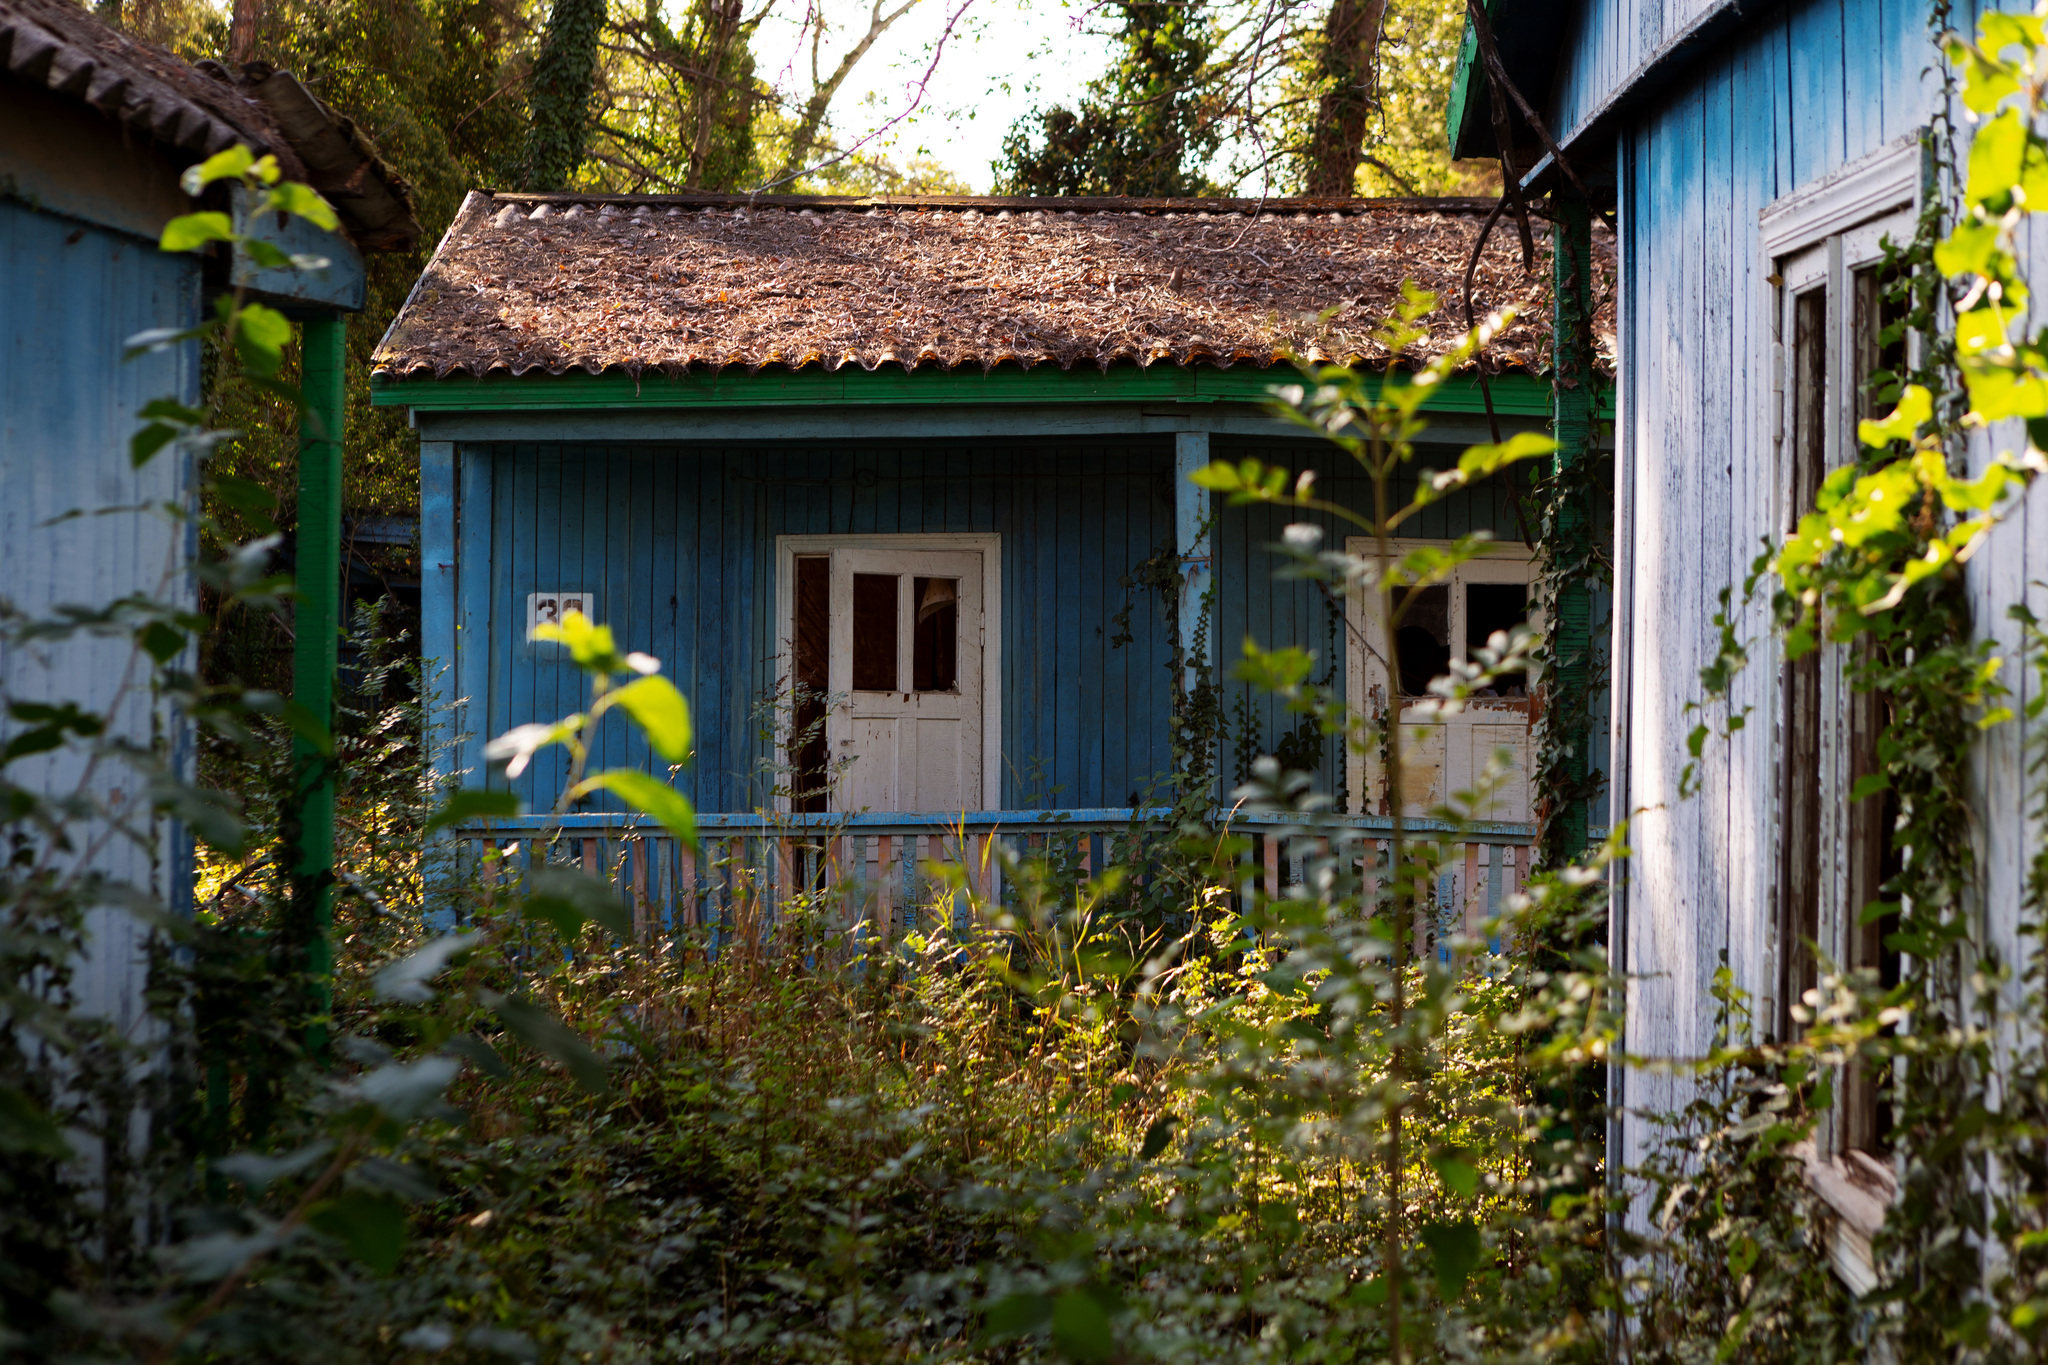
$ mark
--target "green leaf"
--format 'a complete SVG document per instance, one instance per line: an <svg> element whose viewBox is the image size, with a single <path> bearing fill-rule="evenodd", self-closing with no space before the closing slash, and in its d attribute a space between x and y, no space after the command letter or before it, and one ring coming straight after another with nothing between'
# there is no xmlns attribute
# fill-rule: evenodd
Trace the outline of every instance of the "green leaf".
<svg viewBox="0 0 2048 1365"><path fill-rule="evenodd" d="M579 1085L594 1095L602 1096L610 1094L604 1062L581 1037L550 1013L527 1001L484 990L478 997L498 1018L510 1034L521 1042L562 1063Z"/></svg>
<svg viewBox="0 0 2048 1365"><path fill-rule="evenodd" d="M1890 789L1891 784L1889 775L1882 771L1861 776L1853 785L1850 799L1852 803L1861 801L1880 792Z"/></svg>
<svg viewBox="0 0 2048 1365"><path fill-rule="evenodd" d="M1998 116L1980 124L1972 140L1968 163L1967 200L1973 203L1994 202L2004 197L2019 180L2028 130L2019 109L2009 109Z"/></svg>
<svg viewBox="0 0 2048 1365"><path fill-rule="evenodd" d="M571 799L578 799L598 789L613 790L631 806L653 817L688 846L695 847L698 842L694 808L689 800L672 787L642 770L621 768L607 770L591 776L571 789Z"/></svg>
<svg viewBox="0 0 2048 1365"><path fill-rule="evenodd" d="M258 1194L277 1181L299 1173L324 1158L334 1147L331 1141L319 1140L282 1156L270 1156L254 1152L237 1153L212 1163L212 1170L228 1178L236 1180Z"/></svg>
<svg viewBox="0 0 2048 1365"><path fill-rule="evenodd" d="M684 763L689 757L693 738L691 719L685 697L665 678L655 675L643 677L609 694L611 704L625 708L647 735L651 747L670 764Z"/></svg>
<svg viewBox="0 0 2048 1365"><path fill-rule="evenodd" d="M404 1247L406 1222L403 1204L388 1194L363 1190L351 1190L318 1205L308 1214L308 1222L315 1228L342 1241L354 1257L382 1277L396 1272Z"/></svg>
<svg viewBox="0 0 2048 1365"><path fill-rule="evenodd" d="M257 266L266 269L285 269L291 267L291 256L268 241L253 237L245 237L241 244L242 249Z"/></svg>
<svg viewBox="0 0 2048 1365"><path fill-rule="evenodd" d="M613 635L607 626L594 623L580 611L570 611L557 623L546 623L535 627L532 636L535 641L562 643L569 648L573 660L588 673L609 675L633 671L627 659L618 652Z"/></svg>
<svg viewBox="0 0 2048 1365"><path fill-rule="evenodd" d="M1146 1131L1140 1153L1140 1159L1146 1161L1154 1160L1170 1146L1177 1121L1173 1115L1163 1115L1154 1121Z"/></svg>
<svg viewBox="0 0 2048 1365"><path fill-rule="evenodd" d="M258 213L273 211L288 213L302 218L325 230L332 232L338 228L338 218L330 204L308 185L287 181L275 185L258 207Z"/></svg>
<svg viewBox="0 0 2048 1365"><path fill-rule="evenodd" d="M275 375L282 362L284 349L293 340L292 324L283 314L262 304L249 303L244 305L237 316L235 334L237 349L244 365L255 375L267 378Z"/></svg>
<svg viewBox="0 0 2048 1365"><path fill-rule="evenodd" d="M32 1154L60 1160L72 1157L74 1153L55 1120L23 1092L0 1084L0 1151Z"/></svg>
<svg viewBox="0 0 2048 1365"><path fill-rule="evenodd" d="M524 880L527 893L521 912L554 925L565 939L573 940L586 921L594 921L621 939L631 938L631 914L606 881L576 869L552 865L533 868Z"/></svg>
<svg viewBox="0 0 2048 1365"><path fill-rule="evenodd" d="M460 1034L447 1040L444 1046L451 1052L469 1061L488 1076L498 1080L508 1079L512 1073L499 1053L486 1042L472 1034Z"/></svg>
<svg viewBox="0 0 2048 1365"><path fill-rule="evenodd" d="M1356 1305L1369 1308L1379 1308L1387 1301L1387 1284L1384 1278L1377 1276L1352 1287L1344 1296L1346 1300Z"/></svg>
<svg viewBox="0 0 2048 1365"><path fill-rule="evenodd" d="M160 352L187 341L205 336L210 328L206 326L185 329L171 328L147 329L132 335L124 341L124 360L132 360L142 355Z"/></svg>
<svg viewBox="0 0 2048 1365"><path fill-rule="evenodd" d="M142 468L163 448L180 434L178 429L160 422L153 422L138 430L131 438L130 446L131 468Z"/></svg>
<svg viewBox="0 0 2048 1365"><path fill-rule="evenodd" d="M985 1331L990 1338L999 1340L1022 1336L1039 1330L1051 1319L1053 1312L1052 1300L1047 1295L1028 1293L1010 1294L990 1305L985 1312Z"/></svg>
<svg viewBox="0 0 2048 1365"><path fill-rule="evenodd" d="M1084 1290L1074 1290L1063 1294L1054 1302L1052 1313L1052 1335L1057 1346L1071 1358L1085 1362L1106 1361L1116 1353L1108 1312L1095 1296Z"/></svg>
<svg viewBox="0 0 2048 1365"><path fill-rule="evenodd" d="M193 250L215 241L228 242L234 240L235 235L228 215L220 212L207 211L179 216L167 223L160 238L160 249L166 252L181 252Z"/></svg>
<svg viewBox="0 0 2048 1365"><path fill-rule="evenodd" d="M187 168L180 178L181 187L188 196L197 198L208 185L223 179L241 180L256 167L256 156L248 146L236 144L214 154L201 163ZM266 161L274 162L273 158L265 157Z"/></svg>
<svg viewBox="0 0 2048 1365"><path fill-rule="evenodd" d="M240 802L230 793L172 782L158 784L153 794L155 807L182 821L195 835L214 848L232 856L240 856L246 847L246 831L239 816Z"/></svg>
<svg viewBox="0 0 2048 1365"><path fill-rule="evenodd" d="M1422 1229L1421 1238L1432 1254L1440 1293L1446 1301L1454 1299L1461 1293L1469 1276L1480 1262L1481 1246L1478 1226L1469 1219L1455 1222L1433 1222Z"/></svg>
<svg viewBox="0 0 2048 1365"><path fill-rule="evenodd" d="M137 633L138 643L158 665L166 664L184 650L188 641L187 634L162 621L152 621Z"/></svg>
<svg viewBox="0 0 2048 1365"><path fill-rule="evenodd" d="M1472 1165L1454 1154L1434 1159L1432 1165L1445 1189L1460 1198L1470 1198L1477 1192L1481 1173Z"/></svg>
<svg viewBox="0 0 2048 1365"><path fill-rule="evenodd" d="M481 936L475 933L444 935L403 958L380 969L373 978L373 987L380 997L412 1003L425 1003L433 999L435 994L428 983L455 959L474 949Z"/></svg>
<svg viewBox="0 0 2048 1365"><path fill-rule="evenodd" d="M428 819L425 830L429 833L481 819L515 818L520 814L521 803L517 795L508 791L486 790L460 790L450 794L445 805Z"/></svg>

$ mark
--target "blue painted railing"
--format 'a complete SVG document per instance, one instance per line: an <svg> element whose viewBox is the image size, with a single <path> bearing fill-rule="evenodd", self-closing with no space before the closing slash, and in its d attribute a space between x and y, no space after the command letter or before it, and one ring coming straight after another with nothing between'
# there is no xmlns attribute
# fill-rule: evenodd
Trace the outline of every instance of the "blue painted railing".
<svg viewBox="0 0 2048 1365"><path fill-rule="evenodd" d="M831 903L849 924L865 921L887 941L937 917L948 894L929 864L958 867L970 892L994 902L1003 896L997 841L1018 854L1049 853L1086 872L1127 859L1132 839L1162 833L1172 813L1167 807L959 813L700 813L698 849L692 851L659 826L614 812L524 816L457 830L454 845L459 865L493 881L536 859L576 863L613 881L628 901L643 935L653 937L691 926L728 925L752 915L764 923L799 895ZM1433 937L1478 930L1527 879L1534 826L1515 822L1452 823L1413 817L1403 822L1408 839L1448 843L1432 901ZM1212 824L1252 839L1254 878L1241 890L1248 895L1259 881L1270 895L1301 881L1304 862L1348 835L1368 877L1393 830L1390 816L1218 810Z"/></svg>

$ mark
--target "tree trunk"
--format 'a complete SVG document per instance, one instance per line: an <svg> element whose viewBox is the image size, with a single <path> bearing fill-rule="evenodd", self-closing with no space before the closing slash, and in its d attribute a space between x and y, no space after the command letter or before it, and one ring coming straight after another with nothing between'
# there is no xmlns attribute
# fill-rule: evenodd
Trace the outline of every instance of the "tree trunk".
<svg viewBox="0 0 2048 1365"><path fill-rule="evenodd" d="M1306 191L1311 196L1348 197L1354 194L1369 117L1377 101L1377 53L1386 11L1386 0L1334 0L1325 28L1321 75L1331 86L1318 101L1308 155Z"/></svg>
<svg viewBox="0 0 2048 1365"><path fill-rule="evenodd" d="M540 53L537 57L529 89L529 123L522 177L528 190L564 189L583 161L589 132L589 108L595 75L599 35L605 16L605 0L553 0Z"/></svg>
<svg viewBox="0 0 2048 1365"><path fill-rule="evenodd" d="M233 70L239 71L241 67L255 58L258 34L262 20L263 0L234 0L229 34L228 53L228 65Z"/></svg>

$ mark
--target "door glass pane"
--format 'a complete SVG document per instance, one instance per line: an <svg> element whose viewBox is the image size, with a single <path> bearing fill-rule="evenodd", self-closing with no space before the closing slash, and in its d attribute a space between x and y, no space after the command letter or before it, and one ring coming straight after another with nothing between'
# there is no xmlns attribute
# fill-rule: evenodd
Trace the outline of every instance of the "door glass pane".
<svg viewBox="0 0 2048 1365"><path fill-rule="evenodd" d="M1528 607L1528 589L1524 583L1479 583L1467 587L1466 638L1467 659L1472 658L1474 649L1487 645L1494 632L1504 632L1526 623ZM1527 678L1522 671L1500 674L1491 687L1477 693L1483 696L1522 697L1527 695Z"/></svg>
<svg viewBox="0 0 2048 1365"><path fill-rule="evenodd" d="M913 597L916 604L912 654L913 690L920 692L952 692L957 690L958 606L958 579L915 577L913 581Z"/></svg>
<svg viewBox="0 0 2048 1365"><path fill-rule="evenodd" d="M791 809L800 812L823 812L826 808L826 771L829 759L826 737L826 696L829 689L828 640L830 605L830 565L828 556L800 556L796 559L795 612L793 636L791 737L789 743L792 772Z"/></svg>
<svg viewBox="0 0 2048 1365"><path fill-rule="evenodd" d="M1401 694L1405 696L1426 696L1430 681L1447 672L1451 660L1448 587L1438 585L1404 592L1402 600L1405 608L1397 634Z"/></svg>
<svg viewBox="0 0 2048 1365"><path fill-rule="evenodd" d="M852 685L856 691L897 691L897 611L898 577L894 575L862 574L853 574Z"/></svg>

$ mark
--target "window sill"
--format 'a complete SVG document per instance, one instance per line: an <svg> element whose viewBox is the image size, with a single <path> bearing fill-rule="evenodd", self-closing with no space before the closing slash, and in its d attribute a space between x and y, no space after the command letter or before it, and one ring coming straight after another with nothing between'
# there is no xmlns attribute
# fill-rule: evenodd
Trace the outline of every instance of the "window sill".
<svg viewBox="0 0 2048 1365"><path fill-rule="evenodd" d="M1871 1245L1897 1195L1896 1179L1890 1168L1864 1152L1852 1151L1840 1156L1820 1157L1810 1140L1790 1150L1802 1161L1805 1183L1833 1213L1824 1232L1831 1266L1851 1290L1861 1296L1877 1288L1878 1281Z"/></svg>

